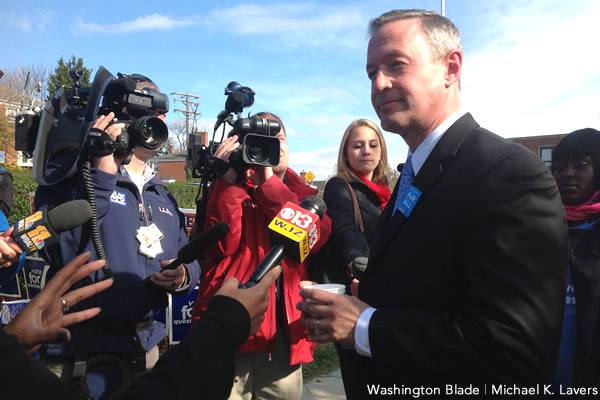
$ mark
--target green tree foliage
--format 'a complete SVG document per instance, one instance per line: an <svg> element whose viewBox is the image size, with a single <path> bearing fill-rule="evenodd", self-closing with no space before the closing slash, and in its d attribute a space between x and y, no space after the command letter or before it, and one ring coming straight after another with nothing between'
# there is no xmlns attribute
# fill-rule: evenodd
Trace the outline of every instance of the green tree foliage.
<svg viewBox="0 0 600 400"><path fill-rule="evenodd" d="M388 179L388 185L391 191L392 190L393 190L399 177L400 177L400 174L397 169L392 168L388 165L387 169L386 170L386 175Z"/></svg>
<svg viewBox="0 0 600 400"><path fill-rule="evenodd" d="M14 205L13 210L8 220L12 224L18 220L26 217L31 214L30 199L29 194L35 192L37 184L33 179L30 170L13 165L4 165L3 167L11 172L13 176L14 194Z"/></svg>
<svg viewBox="0 0 600 400"><path fill-rule="evenodd" d="M50 74L48 78L48 100L53 96L58 89L64 86L71 87L73 79L70 77L69 72L73 69L84 72L81 81L81 86L90 86L91 84L90 78L93 71L83 66L83 58L77 58L73 54L70 60L66 60L62 57L58 60L58 64L53 73Z"/></svg>
<svg viewBox="0 0 600 400"><path fill-rule="evenodd" d="M8 121L7 117L4 115L0 115L0 150L5 151L14 147L14 131L11 126L11 125Z"/></svg>

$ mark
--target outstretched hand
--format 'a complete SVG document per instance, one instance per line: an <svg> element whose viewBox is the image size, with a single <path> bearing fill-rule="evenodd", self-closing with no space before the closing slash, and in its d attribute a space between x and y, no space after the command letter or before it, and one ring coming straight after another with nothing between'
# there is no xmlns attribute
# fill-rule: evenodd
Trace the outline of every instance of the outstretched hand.
<svg viewBox="0 0 600 400"><path fill-rule="evenodd" d="M67 342L70 338L70 332L63 327L92 318L100 312L100 308L96 307L77 312L65 314L66 310L80 301L104 290L112 285L113 280L108 279L65 293L74 283L101 268L105 263L104 259L84 264L90 258L90 252L85 252L75 258L60 270L17 316L4 327L5 333L17 336L19 343L29 351L33 351L41 344ZM65 301L64 305L61 298Z"/></svg>
<svg viewBox="0 0 600 400"><path fill-rule="evenodd" d="M250 336L257 333L263 320L268 304L269 292L269 288L279 276L281 272L281 267L274 268L261 279L260 282L248 289L238 289L239 281L235 278L230 278L225 281L215 295L221 295L230 297L240 302L246 309L250 315L251 323Z"/></svg>

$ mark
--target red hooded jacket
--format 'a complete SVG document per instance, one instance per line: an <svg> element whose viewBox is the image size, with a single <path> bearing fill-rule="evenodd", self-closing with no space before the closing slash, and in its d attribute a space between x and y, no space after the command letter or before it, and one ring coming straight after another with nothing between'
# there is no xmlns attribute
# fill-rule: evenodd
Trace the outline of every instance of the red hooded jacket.
<svg viewBox="0 0 600 400"><path fill-rule="evenodd" d="M204 312L210 299L228 277L236 277L241 283L246 281L271 248L268 225L287 201L298 204L306 197L317 194L318 190L306 185L296 173L288 168L285 175L286 184L274 175L261 185L254 189L228 183L220 179L215 180L208 201L205 228L224 221L230 225L230 233L207 253L203 266L198 296L194 304L192 314L192 325L196 322ZM308 279L307 270L310 256L302 264L286 257L281 263L283 270L280 277L284 300L286 321L282 321L290 346L290 365L312 361L316 343L308 341L306 330L300 318L302 313L294 307L300 300L298 282ZM276 300L275 285L271 285L269 296L269 303L264 320L258 333L250 338L239 348L238 352L270 352L273 347L276 330ZM315 253L326 243L331 231L331 221L326 214L320 221L321 237L310 252Z"/></svg>

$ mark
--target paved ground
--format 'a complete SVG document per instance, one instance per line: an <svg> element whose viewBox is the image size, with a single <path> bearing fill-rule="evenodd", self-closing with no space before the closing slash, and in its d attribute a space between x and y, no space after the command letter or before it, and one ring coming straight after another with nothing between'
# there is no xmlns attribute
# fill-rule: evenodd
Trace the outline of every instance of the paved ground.
<svg viewBox="0 0 600 400"><path fill-rule="evenodd" d="M340 369L339 369L325 376L319 376L308 382L305 381L301 400L345 400L346 398L341 377Z"/></svg>

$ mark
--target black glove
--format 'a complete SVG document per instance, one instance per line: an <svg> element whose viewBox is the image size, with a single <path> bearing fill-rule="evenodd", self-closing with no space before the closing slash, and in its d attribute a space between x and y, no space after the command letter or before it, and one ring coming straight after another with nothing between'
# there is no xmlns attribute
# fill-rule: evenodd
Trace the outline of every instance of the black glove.
<svg viewBox="0 0 600 400"><path fill-rule="evenodd" d="M351 271L352 275L352 277L358 279L359 281L362 277L367 267L368 262L368 258L366 257L356 257L350 264Z"/></svg>

